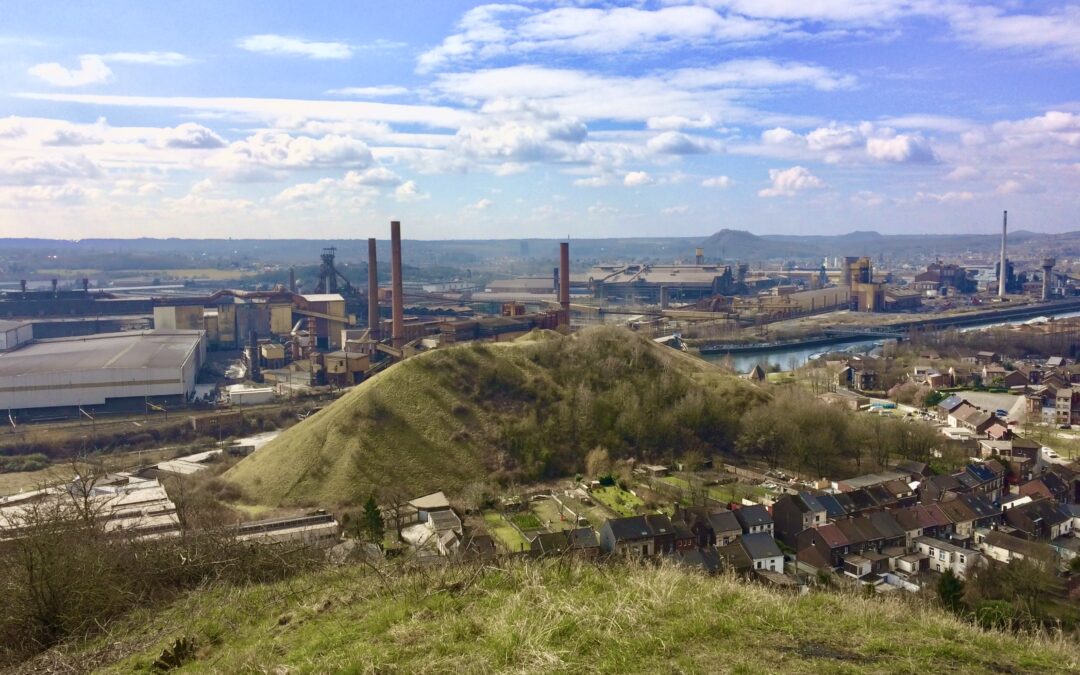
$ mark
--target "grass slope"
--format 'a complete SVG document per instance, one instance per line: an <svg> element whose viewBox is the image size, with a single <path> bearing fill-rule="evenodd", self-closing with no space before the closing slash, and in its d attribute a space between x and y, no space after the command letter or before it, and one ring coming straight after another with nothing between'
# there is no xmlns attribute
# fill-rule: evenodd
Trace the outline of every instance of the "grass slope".
<svg viewBox="0 0 1080 675"><path fill-rule="evenodd" d="M531 480L581 471L586 451L602 443L616 456L650 456L691 447L714 451L729 447L739 413L764 395L759 390L730 376L716 366L656 344L624 329L596 328L566 337L540 332L513 343L463 345L427 353L394 366L368 380L324 410L292 428L225 474L225 479L238 485L254 500L270 505L335 506L359 502L376 487L395 486L413 495L436 489L454 490L498 476L515 480Z"/></svg>
<svg viewBox="0 0 1080 675"><path fill-rule="evenodd" d="M161 610L142 610L111 627L107 636L46 654L25 668L63 672L93 668L109 672L149 672L156 656L182 636L195 640L198 657L178 672L332 672L471 673L520 672L927 673L1078 672L1080 649L1066 638L986 632L920 600L825 592L796 597L727 577L711 578L669 566L571 564L564 561L510 562L503 569L447 566L381 576L364 566L342 567L275 584L211 589L192 594Z"/></svg>

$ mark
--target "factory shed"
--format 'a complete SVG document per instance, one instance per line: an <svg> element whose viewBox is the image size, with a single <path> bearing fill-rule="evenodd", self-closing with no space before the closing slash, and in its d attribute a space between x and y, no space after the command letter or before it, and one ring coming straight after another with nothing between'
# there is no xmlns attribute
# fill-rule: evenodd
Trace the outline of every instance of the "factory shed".
<svg viewBox="0 0 1080 675"><path fill-rule="evenodd" d="M0 353L0 409L14 410L103 405L118 399L172 398L184 401L194 392L197 375L206 359L205 331L158 330L154 331L135 331L33 341L13 350Z"/></svg>

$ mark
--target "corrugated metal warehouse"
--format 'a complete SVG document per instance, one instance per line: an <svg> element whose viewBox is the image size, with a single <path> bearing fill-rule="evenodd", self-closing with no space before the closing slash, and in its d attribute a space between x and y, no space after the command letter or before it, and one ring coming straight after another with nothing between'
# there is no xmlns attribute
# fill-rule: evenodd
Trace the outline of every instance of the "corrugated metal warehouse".
<svg viewBox="0 0 1080 675"><path fill-rule="evenodd" d="M154 397L186 397L194 391L197 375L206 359L206 339L204 331L178 330L137 331L35 341L8 352L0 353L0 410L102 405L116 399Z"/></svg>

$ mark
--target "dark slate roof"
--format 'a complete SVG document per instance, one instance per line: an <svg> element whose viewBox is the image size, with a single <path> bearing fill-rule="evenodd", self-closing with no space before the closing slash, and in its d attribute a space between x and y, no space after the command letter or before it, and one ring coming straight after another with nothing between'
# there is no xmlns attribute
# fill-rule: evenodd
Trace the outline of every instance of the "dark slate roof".
<svg viewBox="0 0 1080 675"><path fill-rule="evenodd" d="M965 402L962 396L953 395L941 401L937 405L938 408L946 412L950 412Z"/></svg>
<svg viewBox="0 0 1080 675"><path fill-rule="evenodd" d="M912 460L905 460L898 463L895 468L900 471L906 472L910 474L914 477L916 476L921 477L926 474L927 464L925 463Z"/></svg>
<svg viewBox="0 0 1080 675"><path fill-rule="evenodd" d="M1055 504L1047 500L1038 500L1031 503L1012 508L1034 521L1043 521L1047 527L1062 523L1070 517Z"/></svg>
<svg viewBox="0 0 1080 675"><path fill-rule="evenodd" d="M644 517L654 535L658 536L672 534L674 531L673 526L669 517L662 514L649 514Z"/></svg>
<svg viewBox="0 0 1080 675"><path fill-rule="evenodd" d="M700 569L708 573L713 574L719 571L723 563L720 555L715 548L710 547L705 549L696 549L679 550L672 553L671 556L675 561L686 566Z"/></svg>
<svg viewBox="0 0 1080 675"><path fill-rule="evenodd" d="M847 512L844 507L834 495L825 494L817 496L817 500L825 508L828 519L833 519L845 516Z"/></svg>
<svg viewBox="0 0 1080 675"><path fill-rule="evenodd" d="M844 493L851 499L855 510L860 511L876 507L878 503L865 488L852 491Z"/></svg>
<svg viewBox="0 0 1080 675"><path fill-rule="evenodd" d="M923 525L920 524L920 520L913 506L908 508L894 510L893 514L899 526L906 532L922 529Z"/></svg>
<svg viewBox="0 0 1080 675"><path fill-rule="evenodd" d="M990 482L998 478L990 468L982 464L969 464L966 469L966 473L973 475L983 483Z"/></svg>
<svg viewBox="0 0 1080 675"><path fill-rule="evenodd" d="M744 535L741 539L741 543L747 554L751 559L755 560L783 555L772 536L767 533L755 533Z"/></svg>
<svg viewBox="0 0 1080 675"><path fill-rule="evenodd" d="M941 509L952 522L957 523L968 522L974 520L978 517L976 513L963 502L959 498L941 502L938 505Z"/></svg>
<svg viewBox="0 0 1080 675"><path fill-rule="evenodd" d="M604 525L604 527L610 529L616 541L635 540L649 538L655 536L644 516L638 516L609 519Z"/></svg>
<svg viewBox="0 0 1080 675"><path fill-rule="evenodd" d="M1038 560L1048 560L1054 557L1054 550L1047 544L1027 540L992 529L985 537L986 544L1021 554L1026 557Z"/></svg>
<svg viewBox="0 0 1080 675"><path fill-rule="evenodd" d="M798 496L806 511L811 512L827 512L827 510L817 497L813 494L808 492L800 492Z"/></svg>
<svg viewBox="0 0 1080 675"><path fill-rule="evenodd" d="M905 536L906 530L900 526L895 517L890 512L880 512L869 515L869 517L875 528L879 531L888 539Z"/></svg>
<svg viewBox="0 0 1080 675"><path fill-rule="evenodd" d="M694 537L693 533L688 525L683 521L676 520L672 524L673 530L677 539L690 539Z"/></svg>
<svg viewBox="0 0 1080 675"><path fill-rule="evenodd" d="M896 501L896 496L882 484L867 487L866 489L876 502L880 505L888 504Z"/></svg>
<svg viewBox="0 0 1080 675"><path fill-rule="evenodd" d="M594 548L599 547L599 541L596 532L590 527L583 527L568 531L567 536L570 547L577 549Z"/></svg>
<svg viewBox="0 0 1080 675"><path fill-rule="evenodd" d="M734 512L725 510L708 514L708 520L714 532L741 532L742 528Z"/></svg>
<svg viewBox="0 0 1080 675"><path fill-rule="evenodd" d="M719 555L725 566L738 571L745 571L753 568L753 562L738 541L728 545L716 548L717 554Z"/></svg>
<svg viewBox="0 0 1080 675"><path fill-rule="evenodd" d="M735 516L743 529L748 529L768 525L773 523L772 517L764 506L760 505L746 506L735 511Z"/></svg>
<svg viewBox="0 0 1080 675"><path fill-rule="evenodd" d="M991 516L1000 515L1001 511L1000 507L994 505L990 499L983 495L977 494L960 495L960 500L964 502L976 515L979 519Z"/></svg>
<svg viewBox="0 0 1080 675"><path fill-rule="evenodd" d="M862 516L853 520L855 527L863 534L865 541L873 541L885 538L885 535L876 528L868 516Z"/></svg>
<svg viewBox="0 0 1080 675"><path fill-rule="evenodd" d="M843 509L845 514L850 513L857 508L850 496L846 493L841 492L831 495Z"/></svg>

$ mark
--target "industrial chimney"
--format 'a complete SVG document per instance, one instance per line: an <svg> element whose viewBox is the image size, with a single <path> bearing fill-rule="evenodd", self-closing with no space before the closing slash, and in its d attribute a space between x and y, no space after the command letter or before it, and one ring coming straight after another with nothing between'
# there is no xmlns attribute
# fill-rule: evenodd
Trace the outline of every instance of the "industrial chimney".
<svg viewBox="0 0 1080 675"><path fill-rule="evenodd" d="M295 267L290 267L289 274L289 289L293 294L297 293L297 287L295 271Z"/></svg>
<svg viewBox="0 0 1080 675"><path fill-rule="evenodd" d="M570 260L569 253L569 242L560 242L559 294L560 310L559 325L569 327L570 298L569 293L570 288L569 273Z"/></svg>
<svg viewBox="0 0 1080 675"><path fill-rule="evenodd" d="M255 382L263 382L260 365L260 358L257 334L256 330L251 330L249 334L249 379Z"/></svg>
<svg viewBox="0 0 1080 675"><path fill-rule="evenodd" d="M51 281L51 291L53 296L56 297L58 294L58 279L54 278Z"/></svg>
<svg viewBox="0 0 1080 675"><path fill-rule="evenodd" d="M81 281L84 294L88 293L89 287L89 279L85 277L81 279Z"/></svg>
<svg viewBox="0 0 1080 675"><path fill-rule="evenodd" d="M1043 276L1042 281L1042 291L1041 296L1043 301L1046 301L1050 299L1050 291L1052 275L1052 270L1056 263L1056 259L1052 258L1044 258L1042 261Z"/></svg>
<svg viewBox="0 0 1080 675"><path fill-rule="evenodd" d="M368 238L368 317L369 335L374 340L379 340L380 324L377 265L376 238Z"/></svg>
<svg viewBox="0 0 1080 675"><path fill-rule="evenodd" d="M998 294L999 298L1005 298L1006 294L1007 266L1006 268L1006 247L1007 225L1007 211L1003 211L1003 224L1000 253L1000 258L998 280L999 281Z"/></svg>
<svg viewBox="0 0 1080 675"><path fill-rule="evenodd" d="M403 295L400 221L391 221L391 242L392 248L391 252L392 294L392 346L398 350L404 347Z"/></svg>
<svg viewBox="0 0 1080 675"><path fill-rule="evenodd" d="M695 249L696 265L704 265L704 253L703 248L699 247Z"/></svg>

